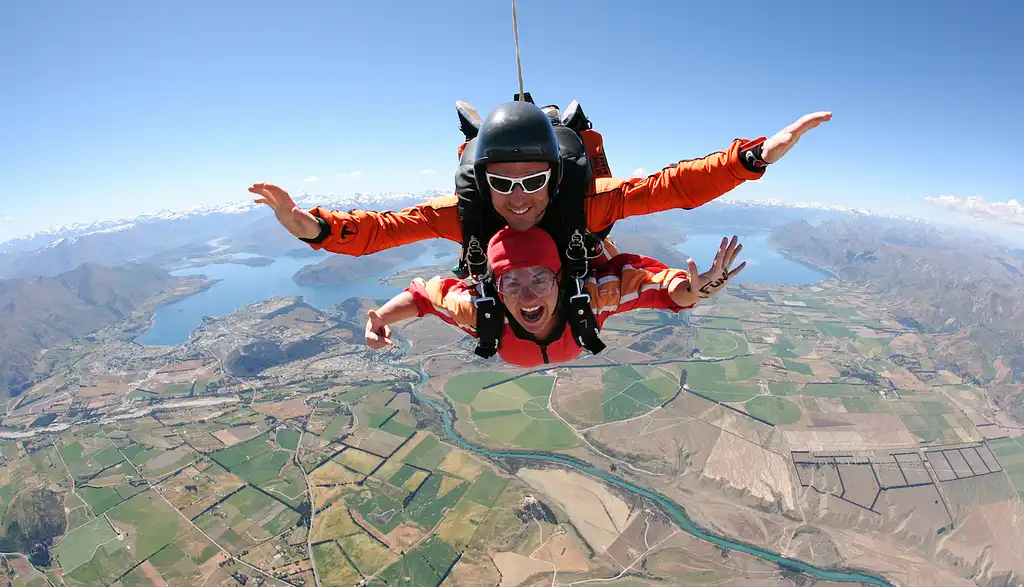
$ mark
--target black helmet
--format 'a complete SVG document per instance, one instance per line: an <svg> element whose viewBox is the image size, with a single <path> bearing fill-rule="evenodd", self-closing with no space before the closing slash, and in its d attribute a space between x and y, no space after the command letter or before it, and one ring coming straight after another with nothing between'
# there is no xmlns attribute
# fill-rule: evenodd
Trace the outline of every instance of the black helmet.
<svg viewBox="0 0 1024 587"><path fill-rule="evenodd" d="M474 166L475 175L481 194L489 194L484 167L489 163L545 161L551 165L552 171L549 194L552 198L561 176L561 155L557 138L551 120L542 109L529 102L517 101L503 104L494 109L483 122L475 141Z"/></svg>

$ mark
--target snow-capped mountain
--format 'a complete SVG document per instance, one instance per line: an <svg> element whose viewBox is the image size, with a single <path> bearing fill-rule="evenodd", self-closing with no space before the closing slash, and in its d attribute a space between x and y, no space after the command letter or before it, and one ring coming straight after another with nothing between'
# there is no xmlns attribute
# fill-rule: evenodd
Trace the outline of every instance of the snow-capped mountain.
<svg viewBox="0 0 1024 587"><path fill-rule="evenodd" d="M49 276L74 269L85 262L110 265L132 262L164 262L207 254L214 249L212 241L233 251L272 255L307 247L281 228L269 207L248 200L180 209L167 209L135 216L55 227L0 244L0 279L36 275ZM865 215L904 219L909 218L841 206L816 203L792 203L779 200L736 200L726 197L692 210L678 210L663 213L690 226L743 226L773 228L798 218L812 222L842 215ZM355 193L348 195L301 193L294 197L299 206L305 208L395 210L451 193L444 190L430 190L419 194L397 193ZM624 221L620 230L630 230L632 222Z"/></svg>
<svg viewBox="0 0 1024 587"><path fill-rule="evenodd" d="M266 207L251 200L244 200L225 203L178 209L166 209L149 213L112 219L103 219L82 223L58 225L0 243L0 253L18 250L25 251L56 244L63 239L72 239L92 235L127 230L139 226L156 223L181 221L216 215L233 215L244 216L252 213L267 212ZM356 192L348 196L332 194L311 194L304 192L294 197L297 205L306 208L321 206L332 209L383 209L409 205L447 193L441 190L429 190L419 194L396 193L387 192L376 194Z"/></svg>

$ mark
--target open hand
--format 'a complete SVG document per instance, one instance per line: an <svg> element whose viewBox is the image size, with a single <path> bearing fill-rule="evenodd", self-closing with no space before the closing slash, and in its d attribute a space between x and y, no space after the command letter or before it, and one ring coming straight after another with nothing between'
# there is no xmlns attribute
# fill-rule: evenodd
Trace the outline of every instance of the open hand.
<svg viewBox="0 0 1024 587"><path fill-rule="evenodd" d="M390 326L384 322L379 313L371 309L368 313L368 319L366 324L365 335L366 344L371 348L376 349L382 349L392 344Z"/></svg>
<svg viewBox="0 0 1024 587"><path fill-rule="evenodd" d="M320 225L312 214L298 207L287 191L274 184L268 183L255 183L247 191L261 196L253 202L265 204L272 208L278 221L294 236L307 239L316 238L320 233Z"/></svg>
<svg viewBox="0 0 1024 587"><path fill-rule="evenodd" d="M705 274L699 274L695 261L688 259L688 265L690 280L690 291L695 294L697 298L708 299L726 287L728 280L737 275L746 266L745 261L736 268L730 271L730 267L739 253L742 249L742 245L738 245L738 238L735 234L730 241L724 236L711 268Z"/></svg>
<svg viewBox="0 0 1024 587"><path fill-rule="evenodd" d="M766 140L762 146L762 157L766 163L774 163L781 159L799 140L806 132L831 119L832 112L817 112L806 115Z"/></svg>

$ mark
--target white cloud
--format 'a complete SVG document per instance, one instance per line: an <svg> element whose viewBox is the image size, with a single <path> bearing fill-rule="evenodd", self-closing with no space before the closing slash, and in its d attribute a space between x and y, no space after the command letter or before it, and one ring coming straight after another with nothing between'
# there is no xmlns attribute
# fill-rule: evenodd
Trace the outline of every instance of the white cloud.
<svg viewBox="0 0 1024 587"><path fill-rule="evenodd" d="M976 196L964 197L942 195L938 197L924 197L926 202L963 214L977 218L994 220L1018 226L1024 228L1024 207L1016 199L1012 199L1007 202L988 202L985 198Z"/></svg>
<svg viewBox="0 0 1024 587"><path fill-rule="evenodd" d="M632 173L631 177L645 177L646 173L644 169L642 168L636 168Z"/></svg>
<svg viewBox="0 0 1024 587"><path fill-rule="evenodd" d="M12 216L5 216L3 219L3 220L8 221L10 221L14 219Z"/></svg>
<svg viewBox="0 0 1024 587"><path fill-rule="evenodd" d="M361 170L353 170L353 171L341 173L337 174L338 177L359 178L362 174Z"/></svg>
<svg viewBox="0 0 1024 587"><path fill-rule="evenodd" d="M436 171L432 169L425 169L420 172L421 175L427 175L431 176L436 175Z"/></svg>
<svg viewBox="0 0 1024 587"><path fill-rule="evenodd" d="M318 177L316 176L311 176L306 178L302 181L309 183L313 183L318 181Z"/></svg>

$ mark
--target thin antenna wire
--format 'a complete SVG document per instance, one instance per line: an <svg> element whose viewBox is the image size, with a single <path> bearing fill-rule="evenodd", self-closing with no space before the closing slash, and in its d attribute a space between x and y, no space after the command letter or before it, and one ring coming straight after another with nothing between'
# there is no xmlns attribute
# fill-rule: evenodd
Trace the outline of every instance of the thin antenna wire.
<svg viewBox="0 0 1024 587"><path fill-rule="evenodd" d="M519 89L519 100L524 102L525 98L524 87L522 70L520 56L517 19L516 6L515 0L512 0L512 6L513 24L516 52L516 58L518 75Z"/></svg>

